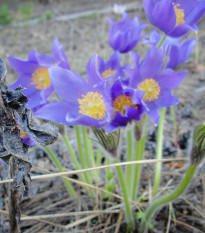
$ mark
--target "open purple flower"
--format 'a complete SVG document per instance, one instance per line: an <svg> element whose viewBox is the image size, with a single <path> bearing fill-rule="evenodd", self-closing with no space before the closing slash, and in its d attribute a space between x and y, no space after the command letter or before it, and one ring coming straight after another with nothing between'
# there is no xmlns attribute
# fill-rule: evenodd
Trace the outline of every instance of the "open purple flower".
<svg viewBox="0 0 205 233"><path fill-rule="evenodd" d="M162 53L158 48L152 47L148 52L145 58L140 63L136 64L136 68L130 71L129 74L131 81L130 86L139 90L144 91L143 102L147 109L147 113L151 118L154 124L158 124L159 119L160 115L160 108L166 107L177 104L179 102L178 98L172 95L172 90L176 88L182 81L185 77L187 73L186 71L181 71L175 72L170 70L166 70L162 72L161 71L163 64L163 57Z"/></svg>
<svg viewBox="0 0 205 233"><path fill-rule="evenodd" d="M196 43L196 38L186 39L181 44L179 38L166 37L166 38L161 48L162 48L164 55L169 57L168 58L167 63L166 62L165 68L168 68L175 69L180 65L184 64L189 58L194 48ZM144 43L148 43L155 46L158 44L161 39L161 37L159 33L157 31L153 30L150 34L150 35L149 39L144 40L143 44Z"/></svg>
<svg viewBox="0 0 205 233"><path fill-rule="evenodd" d="M12 56L8 56L8 60L11 66L14 70L20 74L19 79L13 84L9 87L13 89L19 86L24 87L23 93L28 97L29 101L27 107L32 109L42 104L46 103L47 98L51 95L54 89L48 72L48 68L52 66L59 66L66 69L70 69L65 52L63 50L57 39L54 39L51 50L52 56L48 55L41 54L34 50L31 51L28 56L28 60L22 60L18 58Z"/></svg>
<svg viewBox="0 0 205 233"><path fill-rule="evenodd" d="M155 0L157 1L151 0L144 0L144 7L147 15L150 21L153 25L161 30L166 34L173 37L178 37L182 36L186 34L191 30L196 30L197 32L198 28L196 24L198 20L202 17L205 12L205 1L203 0L197 1L199 0Z"/></svg>
<svg viewBox="0 0 205 233"><path fill-rule="evenodd" d="M139 20L138 17L134 17L131 21L129 18L128 14L124 11L122 21L116 23L115 24L113 20L109 18L110 23L109 42L110 46L116 51L118 51L121 53L126 53L130 51L136 46L138 42L143 36L141 35L140 34L142 30L146 27L146 23L141 25Z"/></svg>
<svg viewBox="0 0 205 233"><path fill-rule="evenodd" d="M54 85L55 90L62 100L62 101L50 103L42 107L35 112L34 111L34 116L53 121L67 125L77 125L79 124L89 126L93 126L99 128L104 126L110 122L112 118L113 112L111 104L110 89L109 84L105 82L103 87L101 86L94 88L92 84L95 84L95 75L91 77L88 75L88 82L78 74L72 71L68 70L58 67L49 67L49 73L51 80L53 87Z"/></svg>
<svg viewBox="0 0 205 233"><path fill-rule="evenodd" d="M169 54L169 58L166 65L166 68L176 69L178 66L183 64L187 61L191 54L193 49L194 49L196 43L196 39L194 38L192 39L186 39L182 44L178 45L171 45L170 48Z"/></svg>
<svg viewBox="0 0 205 233"><path fill-rule="evenodd" d="M119 127L124 127L128 124L127 123L133 120L139 121L140 120L142 115L145 111L145 107L142 103L142 99L145 91L141 91L136 89L130 88L123 86L123 85L120 79L117 79L114 83L111 89L112 104L115 112L115 116L111 123L106 126L105 129L107 133L109 133Z"/></svg>
<svg viewBox="0 0 205 233"><path fill-rule="evenodd" d="M93 55L89 61L86 67L88 78L91 77L90 82L93 85L105 85L103 84L105 81L111 83L119 77L126 83L127 77L125 77L125 72L130 66L131 65L127 65L121 66L120 64L122 57L119 53L120 52L115 51L110 57L106 63L101 57L97 55Z"/></svg>

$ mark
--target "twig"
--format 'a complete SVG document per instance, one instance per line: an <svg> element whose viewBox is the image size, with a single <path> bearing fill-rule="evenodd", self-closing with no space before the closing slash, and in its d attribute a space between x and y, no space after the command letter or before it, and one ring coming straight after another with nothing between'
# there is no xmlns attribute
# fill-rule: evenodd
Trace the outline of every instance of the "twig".
<svg viewBox="0 0 205 233"><path fill-rule="evenodd" d="M94 190L99 191L110 195L118 199L123 200L123 197L119 195L114 193L98 187L90 184L85 183L81 181L74 179L63 176L64 179L68 179L70 181L79 185L88 187L89 188L96 189ZM137 206L139 209L139 206L143 206L142 207L146 204L144 203L142 203L132 200L131 199L132 204ZM51 174L53 173L43 169L41 169L37 167L34 166L32 167L43 172L49 173Z"/></svg>
<svg viewBox="0 0 205 233"><path fill-rule="evenodd" d="M177 224L179 224L191 229L194 231L196 231L198 233L205 233L200 230L188 224L181 221L172 219L172 221L173 221Z"/></svg>
<svg viewBox="0 0 205 233"><path fill-rule="evenodd" d="M45 175L32 176L31 179L34 180L46 179L50 178L59 177L65 175L70 175L77 174L81 173L95 170L104 169L109 167L113 167L129 165L140 164L150 164L160 162L180 161L186 161L189 159L185 158L172 158L168 159L163 159L157 160L159 159L153 159L137 161L124 162L111 164L109 165L105 165L93 168L90 168L78 170L65 172L61 172ZM13 179L10 179L6 180L0 181L0 184L8 183L13 182Z"/></svg>
<svg viewBox="0 0 205 233"><path fill-rule="evenodd" d="M124 212L120 212L117 222L117 223L114 233L118 233L119 231L120 226L122 221L123 213Z"/></svg>
<svg viewBox="0 0 205 233"><path fill-rule="evenodd" d="M171 220L171 202L169 205L169 213L167 226L166 233L169 233Z"/></svg>

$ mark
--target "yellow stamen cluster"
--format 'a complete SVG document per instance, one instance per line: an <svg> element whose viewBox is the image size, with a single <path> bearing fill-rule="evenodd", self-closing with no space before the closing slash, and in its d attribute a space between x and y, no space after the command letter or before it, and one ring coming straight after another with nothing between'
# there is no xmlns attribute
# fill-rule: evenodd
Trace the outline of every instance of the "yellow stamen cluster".
<svg viewBox="0 0 205 233"><path fill-rule="evenodd" d="M42 90L42 89L46 89L51 83L48 71L48 68L46 67L40 67L35 70L35 71L32 75L32 83L30 83L36 85L36 88Z"/></svg>
<svg viewBox="0 0 205 233"><path fill-rule="evenodd" d="M110 76L113 76L115 73L115 71L110 69L106 70L102 73L102 75L104 79Z"/></svg>
<svg viewBox="0 0 205 233"><path fill-rule="evenodd" d="M138 85L138 89L145 92L145 96L144 94L143 99L146 101L152 101L156 99L158 99L158 97L160 93L160 87L157 82L153 79L147 79L145 80Z"/></svg>
<svg viewBox="0 0 205 233"><path fill-rule="evenodd" d="M78 99L79 105L79 113L92 117L92 118L100 120L106 117L106 107L104 102L103 97L102 95L96 92L88 92L86 95L82 95L83 98L82 99Z"/></svg>
<svg viewBox="0 0 205 233"><path fill-rule="evenodd" d="M174 4L174 8L176 16L176 26L180 24L186 23L185 22L184 18L185 14L184 16L184 10L179 8L180 4Z"/></svg>
<svg viewBox="0 0 205 233"><path fill-rule="evenodd" d="M20 131L20 136L21 138L26 137L29 135L21 130Z"/></svg>
<svg viewBox="0 0 205 233"><path fill-rule="evenodd" d="M132 97L130 96L122 95L118 97L114 100L113 105L115 112L120 111L122 115L124 115L126 110L126 107L130 106L131 107L135 107L133 108L138 109L137 105L131 102L133 101L131 101Z"/></svg>

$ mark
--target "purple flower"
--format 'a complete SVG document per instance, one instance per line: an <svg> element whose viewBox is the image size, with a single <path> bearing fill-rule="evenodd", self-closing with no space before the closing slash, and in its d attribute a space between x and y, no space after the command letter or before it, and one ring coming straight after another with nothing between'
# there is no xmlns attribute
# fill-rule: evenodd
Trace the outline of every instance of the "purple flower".
<svg viewBox="0 0 205 233"><path fill-rule="evenodd" d="M180 65L184 64L187 61L191 54L193 49L194 49L196 43L196 39L195 38L193 39L186 39L182 44L178 45L171 45L170 48L169 54L169 58L165 67L168 68L175 69Z"/></svg>
<svg viewBox="0 0 205 233"><path fill-rule="evenodd" d="M196 39L195 38L189 39L184 40L183 43L180 43L180 41L178 38L166 37L166 38L161 48L162 48L163 52L165 56L168 56L168 59L166 64L165 67L166 68L176 69L178 66L183 64L187 61L191 54L194 48L196 43ZM148 43L155 46L158 44L161 39L161 37L159 33L157 31L153 30L150 34L150 35L149 39L144 40L143 43Z"/></svg>
<svg viewBox="0 0 205 233"><path fill-rule="evenodd" d="M129 74L131 80L130 82L130 86L139 90L144 91L143 102L147 109L147 113L151 118L154 124L158 124L159 119L160 115L160 108L166 107L177 104L179 102L178 98L172 95L172 90L176 88L183 80L187 73L186 71L180 71L176 72L168 70L161 72L163 65L163 56L162 52L158 49L153 46L148 52L144 60L137 64L135 69L130 71Z"/></svg>
<svg viewBox="0 0 205 233"><path fill-rule="evenodd" d="M20 132L20 136L22 139L23 143L28 144L30 146L32 146L36 144L35 140L30 136L26 133L24 132Z"/></svg>
<svg viewBox="0 0 205 233"><path fill-rule="evenodd" d="M94 87L96 75L91 76L88 72L88 82L78 74L72 71L68 70L58 67L50 67L49 72L50 78L55 90L62 100L62 101L50 103L45 105L39 109L35 113L34 111L34 116L53 121L67 125L76 125L80 124L88 126L93 126L98 128L102 127L110 122L112 117L113 112L111 104L110 89L110 85L105 81L104 86Z"/></svg>
<svg viewBox="0 0 205 233"><path fill-rule="evenodd" d="M93 85L104 85L105 80L106 81L112 83L115 79L119 77L125 82L127 81L127 77L125 77L125 72L130 66L125 64L122 68L120 64L122 57L123 56L120 56L119 52L115 51L110 57L106 63L101 57L97 55L93 55L89 61L86 67L88 77L92 77L89 82Z"/></svg>
<svg viewBox="0 0 205 233"><path fill-rule="evenodd" d="M8 56L8 60L11 66L14 70L20 74L19 79L13 84L9 87L13 89L19 86L24 87L23 93L28 97L29 101L27 107L32 109L42 104L46 103L46 99L51 95L54 90L48 71L48 68L52 66L59 66L66 69L70 69L65 52L63 50L57 39L54 39L51 50L52 56L48 55L41 54L34 50L31 51L28 56L28 60L22 60L18 58L12 56Z"/></svg>
<svg viewBox="0 0 205 233"><path fill-rule="evenodd" d="M131 21L129 18L128 14L124 11L122 21L119 22L115 24L113 20L109 18L110 26L109 39L109 43L111 47L115 50L120 52L121 53L126 53L130 51L136 46L138 42L143 36L141 35L140 34L142 30L146 27L146 24L141 25L139 20L138 17L134 17Z"/></svg>
<svg viewBox="0 0 205 233"><path fill-rule="evenodd" d="M145 108L142 103L142 99L144 94L144 91L137 90L132 88L124 87L120 79L117 79L114 83L111 89L112 103L115 112L115 116L111 123L106 126L105 129L107 133L109 133L119 127L124 127L128 124L127 123L133 120L139 121L140 120L142 115L145 111Z"/></svg>
<svg viewBox="0 0 205 233"><path fill-rule="evenodd" d="M20 132L20 136L22 140L22 142L30 146L32 146L36 144L35 140L32 138L34 137L32 137L20 129L18 121L18 116L16 119L17 127L19 128Z"/></svg>
<svg viewBox="0 0 205 233"><path fill-rule="evenodd" d="M199 0L144 0L144 7L147 15L150 21L153 25L161 30L166 34L173 37L178 37L182 36L186 34L191 30L196 30L197 32L198 28L196 24L198 20L202 17L205 12L205 1L203 0L197 1Z"/></svg>

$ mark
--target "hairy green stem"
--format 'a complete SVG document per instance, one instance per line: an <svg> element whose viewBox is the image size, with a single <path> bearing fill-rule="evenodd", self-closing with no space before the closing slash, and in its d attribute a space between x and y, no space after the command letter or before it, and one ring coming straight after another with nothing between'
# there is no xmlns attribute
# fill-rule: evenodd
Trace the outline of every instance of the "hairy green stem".
<svg viewBox="0 0 205 233"><path fill-rule="evenodd" d="M80 128L79 126L75 126L76 135L77 139L78 149L79 155L79 159L83 169L87 168L85 164L85 162L82 148L82 144L80 132ZM84 174L86 182L89 184L91 184L91 182L89 176L87 172L84 173ZM94 193L92 188L89 188L90 193L91 197L94 197Z"/></svg>
<svg viewBox="0 0 205 233"><path fill-rule="evenodd" d="M162 156L163 138L163 134L164 122L165 112L165 108L164 108L160 110L161 116L159 122L158 128L157 141L156 155L156 159L160 160L161 158L162 160ZM161 174L161 162L157 162L155 168L154 186L153 191L153 196L156 196L159 187Z"/></svg>
<svg viewBox="0 0 205 233"><path fill-rule="evenodd" d="M132 132L129 128L127 131L127 162L132 161L133 145L133 137ZM126 173L127 184L128 192L131 198L132 188L132 165L128 165L127 168L127 175Z"/></svg>
<svg viewBox="0 0 205 233"><path fill-rule="evenodd" d="M140 178L141 164L136 164L135 167L134 172L133 189L132 196L132 200L135 200L137 198L139 186L140 180ZM135 160L138 161L142 160L143 158L145 144L146 140L146 136L143 136L140 140L136 142L135 156Z"/></svg>
<svg viewBox="0 0 205 233"><path fill-rule="evenodd" d="M83 125L82 127L82 131L84 143L85 153L86 157L85 155L86 160L86 164L89 169L91 166L89 155L88 146L88 139L87 141L88 137L87 134L86 129Z"/></svg>
<svg viewBox="0 0 205 233"><path fill-rule="evenodd" d="M47 146L46 145L45 149L48 154L51 158L53 162L54 162L57 167L59 171L60 172L64 172L63 168L55 153ZM76 198L77 196L77 195L74 190L70 183L67 179L63 179L66 186L68 190L72 196L72 197Z"/></svg>
<svg viewBox="0 0 205 233"><path fill-rule="evenodd" d="M92 142L90 138L87 139L89 152L90 156L91 164L92 167L96 167L96 163L94 155ZM96 170L91 173L94 175L93 178L94 179L97 181L99 180L99 175L97 170Z"/></svg>
<svg viewBox="0 0 205 233"><path fill-rule="evenodd" d="M159 42L157 46L157 48L160 48L163 44L166 38L166 34L164 34L162 38Z"/></svg>
<svg viewBox="0 0 205 233"><path fill-rule="evenodd" d="M123 198L125 206L125 215L128 225L129 228L133 230L135 226L134 223L133 215L132 212L131 205L128 193L127 184L126 186L124 175L122 169L122 167L121 166L117 166L116 168L120 183L123 195ZM116 159L116 163L120 162L118 161L120 160Z"/></svg>
<svg viewBox="0 0 205 233"><path fill-rule="evenodd" d="M157 199L153 201L146 211L141 225L141 233L145 233L146 231L151 218L158 207L164 204L166 204L174 200L180 196L185 190L191 181L192 178L195 173L197 166L191 164L188 169L183 179L176 189L171 193L165 196L157 198Z"/></svg>
<svg viewBox="0 0 205 233"><path fill-rule="evenodd" d="M81 167L72 148L66 136L64 135L62 135L64 141L69 153L70 153L71 156L74 163L75 167L76 170L80 170L81 168ZM79 173L78 175L79 175L81 181L85 181L84 180L83 174Z"/></svg>
<svg viewBox="0 0 205 233"><path fill-rule="evenodd" d="M102 150L100 149L97 150L97 155L96 166L100 166L101 162L102 154ZM97 174L99 177L100 171L100 170L97 170Z"/></svg>

